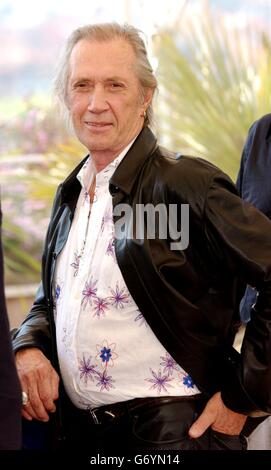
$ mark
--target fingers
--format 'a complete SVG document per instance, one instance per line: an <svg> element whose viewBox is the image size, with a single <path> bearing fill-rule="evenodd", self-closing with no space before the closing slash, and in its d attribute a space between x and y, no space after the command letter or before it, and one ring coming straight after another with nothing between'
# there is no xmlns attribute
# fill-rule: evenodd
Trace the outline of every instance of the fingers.
<svg viewBox="0 0 271 470"><path fill-rule="evenodd" d="M44 376L45 370L39 371L40 379L38 383L38 392L40 400L46 410L50 412L55 412L56 408L54 401L58 398L58 390L59 380L58 376L53 368L51 366L50 372L50 376Z"/></svg>
<svg viewBox="0 0 271 470"><path fill-rule="evenodd" d="M215 413L213 409L208 406L208 402L207 404L200 416L198 418L189 429L189 435L190 437L195 439L199 437L207 430L209 426L211 426L215 419Z"/></svg>
<svg viewBox="0 0 271 470"><path fill-rule="evenodd" d="M43 421L47 421L49 420L49 416L46 410L46 407L44 401L45 398L42 394L40 397L40 383L37 381L32 381L31 384L28 389L29 400L28 413L30 409L38 417L36 418Z"/></svg>
<svg viewBox="0 0 271 470"><path fill-rule="evenodd" d="M41 351L35 348L20 350L16 355L16 362L18 373L21 383L22 389L27 393L29 400L27 404L22 407L22 415L28 420L35 419L48 422L49 418L48 412L54 412L56 409L54 401L58 398L58 392L59 378L56 372L53 368L51 364Z"/></svg>
<svg viewBox="0 0 271 470"><path fill-rule="evenodd" d="M34 394L29 392L29 403L26 405L22 407L22 414L25 418L29 420L34 419L46 422L50 419L43 405L38 396Z"/></svg>
<svg viewBox="0 0 271 470"><path fill-rule="evenodd" d="M26 411L24 407L22 407L22 415L26 420L31 421L32 421L33 418L31 414Z"/></svg>
<svg viewBox="0 0 271 470"><path fill-rule="evenodd" d="M37 387L35 386L35 382L34 375L28 373L27 376L21 376L21 384L22 390L26 392L28 397L28 400L26 404L22 406L22 415L28 420L32 420L33 418L39 420L48 420L48 416L45 410L40 407L39 399L37 391Z"/></svg>
<svg viewBox="0 0 271 470"><path fill-rule="evenodd" d="M52 367L51 383L52 397L54 401L58 399L59 395L59 380L60 380L58 375L54 369Z"/></svg>
<svg viewBox="0 0 271 470"><path fill-rule="evenodd" d="M203 411L196 421L193 424L189 430L189 436L192 438L198 438L211 426L213 430L223 433L231 435L239 435L244 425L246 420L246 416L235 412L226 407L223 402L221 396L221 392L216 392L207 403Z"/></svg>

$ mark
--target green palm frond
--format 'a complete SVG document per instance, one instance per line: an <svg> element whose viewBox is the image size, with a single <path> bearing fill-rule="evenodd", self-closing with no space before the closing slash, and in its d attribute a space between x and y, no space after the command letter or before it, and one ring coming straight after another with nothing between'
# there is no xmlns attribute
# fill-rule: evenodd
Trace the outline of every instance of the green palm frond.
<svg viewBox="0 0 271 470"><path fill-rule="evenodd" d="M32 255L31 250L28 250L24 247L27 235L22 229L8 220L8 217L4 217L3 222L3 234L2 239L4 256L5 266L5 277L8 284L11 281L19 283L31 282L35 279L39 279L41 265L40 260L35 259Z"/></svg>
<svg viewBox="0 0 271 470"><path fill-rule="evenodd" d="M11 169L0 172L0 182L2 189L3 209L5 205L5 198L12 198L12 211L4 211L3 224L3 241L6 283L12 283L31 282L38 281L40 276L40 258L42 250L43 240L46 230L46 219L48 220L53 199L57 186L63 181L84 156L87 152L85 148L76 141L71 140L67 143L58 145L55 150L39 156L38 160L23 160L20 155L14 155L10 157L9 162ZM36 224L39 228L39 237L33 228ZM25 201L30 202L26 213L24 206ZM33 209L37 202L41 203L37 209ZM11 187L16 190L11 191Z"/></svg>
<svg viewBox="0 0 271 470"><path fill-rule="evenodd" d="M255 38L250 30L241 31L226 28L221 18L215 18L207 11L204 18L192 20L187 30L162 30L154 37L154 53L159 61L158 76L160 85L159 104L156 109L160 120L159 132L166 144L175 150L203 157L211 161L235 178L239 165L242 148L249 128L254 120L271 110L271 77L270 44L265 36Z"/></svg>
<svg viewBox="0 0 271 470"><path fill-rule="evenodd" d="M60 144L52 151L44 155L44 168L37 167L31 171L28 177L29 189L29 197L45 200L50 205L51 205L57 186L65 179L72 170L87 153L86 149L76 140L70 140L68 143Z"/></svg>

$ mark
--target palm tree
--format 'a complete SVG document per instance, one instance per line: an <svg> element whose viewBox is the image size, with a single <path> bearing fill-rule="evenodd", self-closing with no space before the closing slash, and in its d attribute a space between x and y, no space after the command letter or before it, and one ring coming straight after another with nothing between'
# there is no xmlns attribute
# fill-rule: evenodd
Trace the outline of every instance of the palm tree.
<svg viewBox="0 0 271 470"><path fill-rule="evenodd" d="M271 97L271 53L270 42L266 35L260 32L256 34L250 30L240 31L236 28L227 29L222 18L215 17L207 10L202 18L193 18L186 29L177 22L173 28L160 30L153 40L154 54L158 60L158 79L160 84L159 101L157 108L160 123L159 130L162 141L174 150L203 157L214 163L235 178L239 165L242 148L249 128L254 120L270 111Z"/></svg>

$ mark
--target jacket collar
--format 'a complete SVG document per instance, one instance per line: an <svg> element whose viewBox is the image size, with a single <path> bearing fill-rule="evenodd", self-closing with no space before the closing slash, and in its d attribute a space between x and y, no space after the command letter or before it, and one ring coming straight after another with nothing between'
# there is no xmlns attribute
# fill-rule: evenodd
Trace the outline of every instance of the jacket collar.
<svg viewBox="0 0 271 470"><path fill-rule="evenodd" d="M114 194L120 190L126 194L130 194L133 186L143 165L157 147L157 141L153 133L148 127L144 127L110 179L109 184L109 189L111 194ZM71 206L75 206L77 200L81 189L81 185L77 178L77 175L89 156L88 154L64 181L60 186L61 194L61 204L67 203Z"/></svg>
<svg viewBox="0 0 271 470"><path fill-rule="evenodd" d="M153 133L148 127L144 127L127 153L119 165L110 179L109 184L109 190L112 195L120 190L126 194L130 194L136 180L144 163L151 155L157 147L157 141Z"/></svg>

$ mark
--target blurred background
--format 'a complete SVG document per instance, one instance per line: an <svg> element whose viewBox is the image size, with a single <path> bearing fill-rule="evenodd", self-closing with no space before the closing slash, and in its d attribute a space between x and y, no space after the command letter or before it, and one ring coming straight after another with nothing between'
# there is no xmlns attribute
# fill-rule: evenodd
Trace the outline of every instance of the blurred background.
<svg viewBox="0 0 271 470"><path fill-rule="evenodd" d="M16 326L26 313L39 281L41 253L53 196L57 185L87 152L70 136L51 102L51 86L55 64L66 39L73 29L83 24L107 21L129 22L144 32L152 62L159 81L160 89L155 104L156 121L155 129L161 143L184 154L200 156L213 162L236 179L243 145L250 125L263 114L270 112L271 102L271 0L168 0L162 3L155 0L64 0L23 0L0 0L0 42L1 46L0 65L0 177L2 208L4 216L3 235L5 262L6 290L11 326Z"/></svg>

